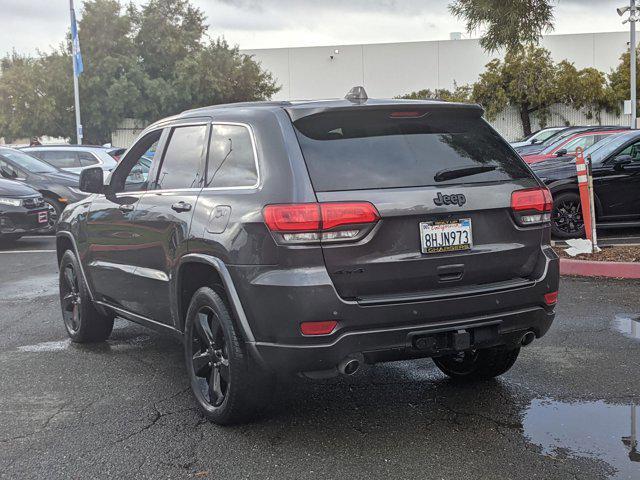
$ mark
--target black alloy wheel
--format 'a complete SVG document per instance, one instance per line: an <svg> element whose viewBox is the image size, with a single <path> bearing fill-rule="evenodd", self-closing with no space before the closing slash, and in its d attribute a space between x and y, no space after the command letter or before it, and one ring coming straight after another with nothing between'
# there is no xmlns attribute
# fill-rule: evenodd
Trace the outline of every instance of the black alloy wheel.
<svg viewBox="0 0 640 480"><path fill-rule="evenodd" d="M195 395L199 397L199 401L204 401L213 407L220 407L224 401L230 385L230 378L229 357L220 320L215 312L209 306L203 306L197 313L195 320L193 333L191 341L192 349L192 366L199 389L195 390Z"/></svg>
<svg viewBox="0 0 640 480"><path fill-rule="evenodd" d="M554 201L551 221L552 225L552 232L556 237L563 238L576 238L584 236L584 223L579 195L570 191L569 193L560 194Z"/></svg>
<svg viewBox="0 0 640 480"><path fill-rule="evenodd" d="M40 230L44 233L53 233L55 232L58 221L62 208L56 201L50 198L45 198L44 201L48 212L48 216L47 225Z"/></svg>
<svg viewBox="0 0 640 480"><path fill-rule="evenodd" d="M221 295L206 285L197 290L193 295L185 318L184 341L184 351L186 368L193 395L202 414L210 421L220 425L228 425L247 422L255 418L268 405L275 382L272 374L259 365L251 355L237 329L229 307Z"/></svg>
<svg viewBox="0 0 640 480"><path fill-rule="evenodd" d="M78 277L72 264L67 264L64 268L62 278L63 280L60 286L61 292L61 301L63 314L63 318L65 325L71 334L78 333L81 323L81 307L82 301L79 289Z"/></svg>
<svg viewBox="0 0 640 480"><path fill-rule="evenodd" d="M107 340L113 330L114 313L96 309L83 278L80 264L73 251L67 250L62 256L59 267L59 296L64 325L72 341L78 343L101 342Z"/></svg>

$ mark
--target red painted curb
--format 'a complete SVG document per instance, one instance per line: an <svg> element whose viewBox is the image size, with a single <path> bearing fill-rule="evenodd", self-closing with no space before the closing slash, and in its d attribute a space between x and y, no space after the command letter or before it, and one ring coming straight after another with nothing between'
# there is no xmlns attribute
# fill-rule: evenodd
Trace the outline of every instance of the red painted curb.
<svg viewBox="0 0 640 480"><path fill-rule="evenodd" d="M629 279L640 279L640 263L632 262L606 262L582 260L572 260L562 258L560 261L560 271L561 275L566 275L592 277L618 278Z"/></svg>

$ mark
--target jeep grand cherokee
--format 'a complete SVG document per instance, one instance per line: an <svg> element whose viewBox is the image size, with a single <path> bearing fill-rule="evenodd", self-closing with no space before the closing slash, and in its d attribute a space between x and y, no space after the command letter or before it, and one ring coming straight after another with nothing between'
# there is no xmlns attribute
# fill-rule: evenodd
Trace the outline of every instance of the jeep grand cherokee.
<svg viewBox="0 0 640 480"><path fill-rule="evenodd" d="M551 195L508 144L482 119L482 109L475 105L427 101L369 100L358 90L346 99L329 101L243 103L191 110L151 125L127 152L105 186L100 168L83 170L80 187L93 195L63 211L57 236L62 312L69 335L76 342L105 341L110 335L115 315L179 337L183 342L188 375L197 404L209 419L222 425L246 420L268 401L274 374L297 374L313 378L355 373L363 364L429 356L446 375L462 379L488 379L505 373L515 362L521 347L546 334L553 320L559 280L558 259L550 247ZM147 176L132 174L143 159L152 163Z"/></svg>

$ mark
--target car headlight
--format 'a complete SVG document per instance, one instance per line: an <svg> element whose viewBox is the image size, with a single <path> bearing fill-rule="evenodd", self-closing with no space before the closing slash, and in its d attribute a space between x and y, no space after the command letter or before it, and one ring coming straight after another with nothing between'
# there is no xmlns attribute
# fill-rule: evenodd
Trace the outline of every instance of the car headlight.
<svg viewBox="0 0 640 480"><path fill-rule="evenodd" d="M0 197L0 205L6 205L18 207L23 203L20 199L8 198Z"/></svg>
<svg viewBox="0 0 640 480"><path fill-rule="evenodd" d="M74 193L74 194L81 195L86 195L86 193L82 191L78 188L70 187L68 187L70 191Z"/></svg>

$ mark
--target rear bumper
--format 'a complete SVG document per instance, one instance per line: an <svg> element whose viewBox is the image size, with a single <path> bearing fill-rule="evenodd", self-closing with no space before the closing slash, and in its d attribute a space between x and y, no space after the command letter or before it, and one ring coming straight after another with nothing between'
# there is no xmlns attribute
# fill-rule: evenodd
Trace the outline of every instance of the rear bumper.
<svg viewBox="0 0 640 480"><path fill-rule="evenodd" d="M407 358L441 355L461 347L448 345L449 332L468 331L471 342L466 348L485 348L493 346L517 344L527 331L533 331L539 339L547 332L554 318L554 309L544 304L544 294L559 290L559 260L550 247L542 247L536 279L507 286L503 283L433 295L400 299L391 297L387 303L376 299L372 302L347 301L338 296L324 267L282 270L271 267L228 267L254 338L253 349L265 365L275 370L293 372L331 369L347 357L357 355L370 362ZM338 320L338 327L331 335L316 337L303 336L300 332L301 321ZM415 345L415 337L437 335L441 344L435 349L418 349Z"/></svg>
<svg viewBox="0 0 640 480"><path fill-rule="evenodd" d="M472 348L486 348L504 345L519 345L524 334L528 331L533 331L539 339L549 330L555 315L553 311L538 307L492 315L442 322L417 324L400 328L377 329L345 333L329 343L314 345L296 345L256 342L255 347L263 363L273 370L290 373L318 371L335 369L338 364L349 357L363 358L367 363L436 356ZM469 345L462 348L454 346L452 334L462 331L470 333ZM427 337L440 339L442 344L438 347L423 349L416 347L416 340Z"/></svg>

